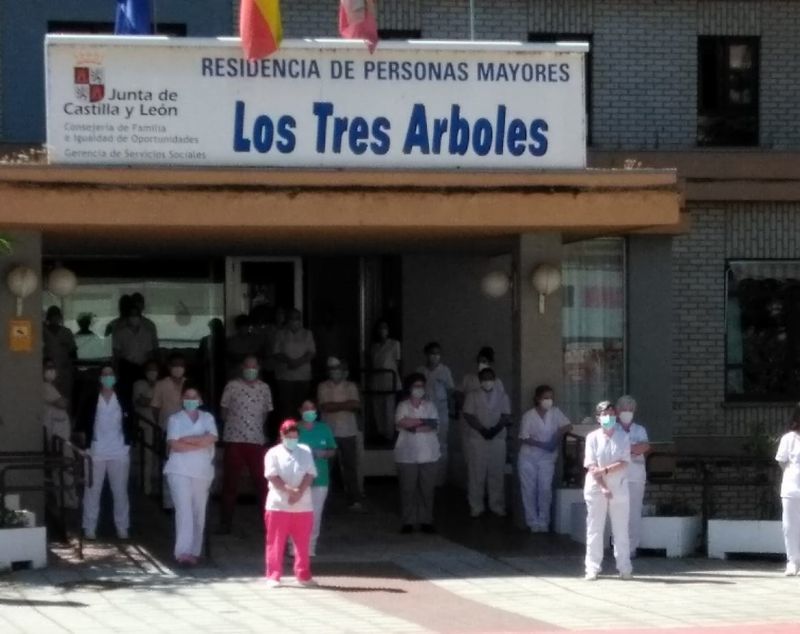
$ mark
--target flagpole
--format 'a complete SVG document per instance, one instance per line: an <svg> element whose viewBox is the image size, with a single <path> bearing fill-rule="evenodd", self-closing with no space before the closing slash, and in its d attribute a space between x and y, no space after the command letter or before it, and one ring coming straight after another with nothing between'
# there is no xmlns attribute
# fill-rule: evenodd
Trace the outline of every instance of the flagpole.
<svg viewBox="0 0 800 634"><path fill-rule="evenodd" d="M474 11L475 7L474 4L474 0L469 0L469 22L470 40L475 40L475 28Z"/></svg>

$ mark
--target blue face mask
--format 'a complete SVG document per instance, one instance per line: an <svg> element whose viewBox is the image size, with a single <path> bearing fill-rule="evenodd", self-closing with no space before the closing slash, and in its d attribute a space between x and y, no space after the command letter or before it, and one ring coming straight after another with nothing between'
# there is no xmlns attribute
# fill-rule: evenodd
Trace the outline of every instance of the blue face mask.
<svg viewBox="0 0 800 634"><path fill-rule="evenodd" d="M282 441L283 445L286 449L290 451L294 451L297 447L299 442L299 438L284 438Z"/></svg>
<svg viewBox="0 0 800 634"><path fill-rule="evenodd" d="M608 431L612 429L616 426L617 422L615 415L600 415L600 423L603 429Z"/></svg>
<svg viewBox="0 0 800 634"><path fill-rule="evenodd" d="M200 407L200 403L199 399L183 399L183 408L187 411L191 412L196 410Z"/></svg>
<svg viewBox="0 0 800 634"><path fill-rule="evenodd" d="M302 412L302 420L307 423L314 423L317 419L317 412L314 410L309 410Z"/></svg>
<svg viewBox="0 0 800 634"><path fill-rule="evenodd" d="M105 375L100 377L100 382L103 387L107 389L111 389L115 386L116 382L116 377L113 375Z"/></svg>

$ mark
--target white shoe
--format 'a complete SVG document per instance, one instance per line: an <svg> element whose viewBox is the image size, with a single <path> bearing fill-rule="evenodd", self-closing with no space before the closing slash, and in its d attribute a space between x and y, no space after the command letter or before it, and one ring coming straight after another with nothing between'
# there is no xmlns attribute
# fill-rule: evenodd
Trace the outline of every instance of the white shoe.
<svg viewBox="0 0 800 634"><path fill-rule="evenodd" d="M302 587L308 588L312 588L319 587L319 583L313 579L309 579L307 580L297 580L297 584Z"/></svg>
<svg viewBox="0 0 800 634"><path fill-rule="evenodd" d="M270 578L266 578L264 583L266 587L272 589L277 588L281 586L281 581L278 579Z"/></svg>
<svg viewBox="0 0 800 634"><path fill-rule="evenodd" d="M798 575L798 565L793 562L788 562L784 574L786 576L794 576Z"/></svg>
<svg viewBox="0 0 800 634"><path fill-rule="evenodd" d="M618 577L622 580L630 580L634 579L632 573L628 572L629 573L620 573Z"/></svg>
<svg viewBox="0 0 800 634"><path fill-rule="evenodd" d="M598 578L598 573L596 572L587 572L583 578L587 581L596 581Z"/></svg>

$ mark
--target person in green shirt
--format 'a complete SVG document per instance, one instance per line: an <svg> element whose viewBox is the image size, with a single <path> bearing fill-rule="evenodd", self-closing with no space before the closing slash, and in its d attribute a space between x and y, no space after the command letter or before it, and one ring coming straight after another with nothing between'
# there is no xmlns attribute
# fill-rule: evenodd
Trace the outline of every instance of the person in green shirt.
<svg viewBox="0 0 800 634"><path fill-rule="evenodd" d="M331 429L328 424L318 419L318 413L315 403L310 400L305 400L300 407L301 423L299 427L299 442L309 447L313 453L318 475L312 484L311 491L313 506L313 525L310 549L310 555L315 557L317 541L319 536L323 509L328 494L329 484L329 460L334 456L336 449L336 442Z"/></svg>

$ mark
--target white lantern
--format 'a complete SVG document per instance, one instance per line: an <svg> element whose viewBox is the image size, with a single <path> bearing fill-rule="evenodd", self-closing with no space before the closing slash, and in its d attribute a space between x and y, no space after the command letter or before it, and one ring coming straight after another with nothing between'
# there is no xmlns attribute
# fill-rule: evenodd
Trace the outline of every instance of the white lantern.
<svg viewBox="0 0 800 634"><path fill-rule="evenodd" d="M539 311L542 315L545 311L545 297L557 291L561 286L561 271L556 267L549 264L542 264L537 266L532 275L531 282L535 290L539 296Z"/></svg>
<svg viewBox="0 0 800 634"><path fill-rule="evenodd" d="M77 279L75 274L70 270L59 265L51 271L48 277L47 286L49 292L60 298L66 297L74 292L77 286Z"/></svg>
<svg viewBox="0 0 800 634"><path fill-rule="evenodd" d="M499 298L505 295L509 290L511 283L509 275L501 271L495 271L487 273L482 279L481 284L482 291L487 297L494 298Z"/></svg>
<svg viewBox="0 0 800 634"><path fill-rule="evenodd" d="M21 265L11 270L7 278L7 285L10 291L17 299L17 316L22 316L23 300L30 295L38 288L38 277L35 271L29 267Z"/></svg>

